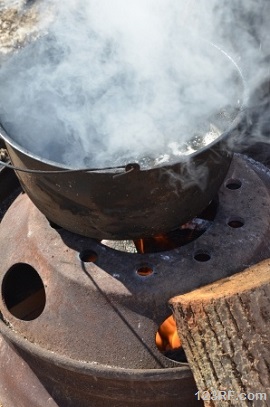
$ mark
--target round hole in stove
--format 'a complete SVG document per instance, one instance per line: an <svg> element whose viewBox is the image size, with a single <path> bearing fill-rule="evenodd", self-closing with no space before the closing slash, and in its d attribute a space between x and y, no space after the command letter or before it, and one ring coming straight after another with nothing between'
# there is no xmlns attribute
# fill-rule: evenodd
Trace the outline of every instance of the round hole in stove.
<svg viewBox="0 0 270 407"><path fill-rule="evenodd" d="M194 258L197 262L206 262L210 260L211 259L211 255L207 251L203 250L199 250L195 253Z"/></svg>
<svg viewBox="0 0 270 407"><path fill-rule="evenodd" d="M37 271L31 266L25 263L16 263L5 274L2 284L2 298L9 312L15 317L21 320L30 321L35 319L40 316L44 309L46 302L45 288L41 278Z"/></svg>
<svg viewBox="0 0 270 407"><path fill-rule="evenodd" d="M188 363L186 357L185 353L182 346L181 341L179 338L175 321L173 315L171 315L162 322L159 327L155 339L156 345L159 351L167 358L176 362L183 363Z"/></svg>
<svg viewBox="0 0 270 407"><path fill-rule="evenodd" d="M227 224L232 228L236 229L239 228L243 227L245 222L244 221L242 218L238 217L234 217L230 218L230 219Z"/></svg>
<svg viewBox="0 0 270 407"><path fill-rule="evenodd" d="M142 277L148 277L152 275L153 275L154 271L152 267L145 265L140 267L136 270L136 272L137 274Z"/></svg>
<svg viewBox="0 0 270 407"><path fill-rule="evenodd" d="M95 251L88 249L80 252L79 256L81 261L87 263L95 263L97 261L98 257L97 253Z"/></svg>
<svg viewBox="0 0 270 407"><path fill-rule="evenodd" d="M228 180L227 180L226 184L226 188L230 190L237 190L241 188L242 184L242 182L240 180L236 179L230 179Z"/></svg>

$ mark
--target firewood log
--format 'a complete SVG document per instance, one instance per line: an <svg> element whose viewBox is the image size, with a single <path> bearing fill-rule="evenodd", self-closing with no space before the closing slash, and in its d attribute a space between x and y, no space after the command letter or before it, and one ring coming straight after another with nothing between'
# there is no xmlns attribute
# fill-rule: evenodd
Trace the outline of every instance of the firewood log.
<svg viewBox="0 0 270 407"><path fill-rule="evenodd" d="M270 322L269 318L270 310L270 258L238 274L171 299L170 301L176 321L178 333L199 390L195 397L203 399L206 406L270 406Z"/></svg>

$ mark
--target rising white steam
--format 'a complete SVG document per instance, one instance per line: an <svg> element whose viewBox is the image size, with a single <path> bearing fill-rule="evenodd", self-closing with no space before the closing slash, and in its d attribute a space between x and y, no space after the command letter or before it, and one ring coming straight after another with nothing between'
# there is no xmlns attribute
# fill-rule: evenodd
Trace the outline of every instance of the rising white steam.
<svg viewBox="0 0 270 407"><path fill-rule="evenodd" d="M213 0L208 2L181 0L71 0L63 2L46 2L46 9L53 8L54 19L38 39L29 42L10 56L0 68L0 120L9 135L18 144L35 155L73 167L99 167L119 165L137 161L143 166L156 165L165 161L174 160L199 148L211 141L229 127L241 104L242 91L240 75L232 61L219 49L208 42L215 41L215 33L222 14ZM221 46L224 32L219 31L217 44ZM44 13L41 2L40 13Z"/></svg>

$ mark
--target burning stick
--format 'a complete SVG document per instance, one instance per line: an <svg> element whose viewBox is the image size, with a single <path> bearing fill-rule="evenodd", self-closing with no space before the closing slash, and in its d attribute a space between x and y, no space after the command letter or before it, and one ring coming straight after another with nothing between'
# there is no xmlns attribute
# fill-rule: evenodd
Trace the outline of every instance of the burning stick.
<svg viewBox="0 0 270 407"><path fill-rule="evenodd" d="M246 406L250 405L259 406L270 406L270 377L269 373L270 355L269 337L270 331L269 316L270 296L270 260L266 260L239 274L174 298L170 301L173 308L179 334L188 360L199 390L198 397L204 398L205 406Z"/></svg>

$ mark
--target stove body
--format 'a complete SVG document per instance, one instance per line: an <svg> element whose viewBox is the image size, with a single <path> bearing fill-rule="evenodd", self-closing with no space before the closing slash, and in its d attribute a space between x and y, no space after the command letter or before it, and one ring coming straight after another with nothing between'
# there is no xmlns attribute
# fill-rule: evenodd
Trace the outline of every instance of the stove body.
<svg viewBox="0 0 270 407"><path fill-rule="evenodd" d="M218 194L218 206L215 219L201 236L184 246L168 251L144 254L127 253L113 249L95 240L70 233L49 222L30 201L26 194L20 194L8 210L0 226L1 255L0 276L1 296L0 300L1 318L0 355L2 368L0 372L0 400L5 407L53 406L68 407L83 407L166 406L175 407L199 405L195 397L196 387L188 364L173 361L159 351L155 342L155 335L160 325L171 313L167 301L172 297L233 274L269 256L270 218L270 175L265 167L252 160L236 154L227 176ZM152 272L143 275L139 272L144 267ZM24 301L21 307L20 295Z"/></svg>

